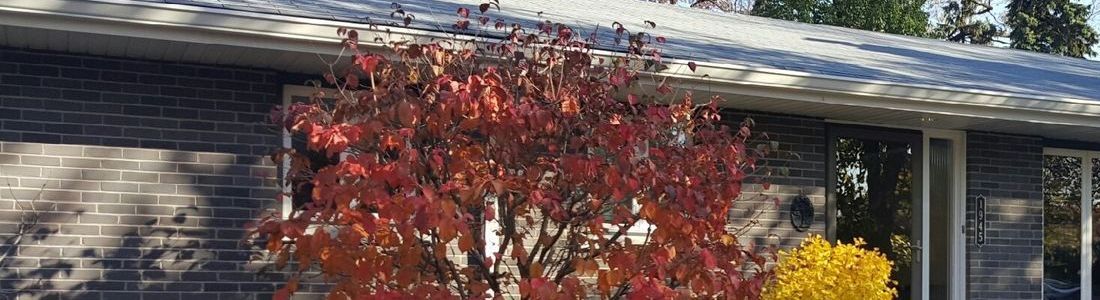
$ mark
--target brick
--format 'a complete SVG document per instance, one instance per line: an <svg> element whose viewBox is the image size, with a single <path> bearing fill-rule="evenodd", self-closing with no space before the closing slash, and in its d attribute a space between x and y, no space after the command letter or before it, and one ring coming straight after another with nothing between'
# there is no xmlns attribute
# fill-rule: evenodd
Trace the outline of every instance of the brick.
<svg viewBox="0 0 1100 300"><path fill-rule="evenodd" d="M99 170L82 170L82 179L89 180L111 180L116 181L121 179L119 171Z"/></svg>
<svg viewBox="0 0 1100 300"><path fill-rule="evenodd" d="M115 214L131 214L135 213L135 206L131 205L106 204L105 204L99 204L96 211L100 213Z"/></svg>
<svg viewBox="0 0 1100 300"><path fill-rule="evenodd" d="M161 137L161 132L160 130L144 128L138 128L124 128L123 131L124 136L128 137L137 138L146 138L157 139Z"/></svg>
<svg viewBox="0 0 1100 300"><path fill-rule="evenodd" d="M88 192L81 192L81 202L102 203L118 203L120 200L120 195L115 193Z"/></svg>
<svg viewBox="0 0 1100 300"><path fill-rule="evenodd" d="M192 206L196 204L196 200L194 197L180 196L173 196L163 195L158 197L158 203L160 204L171 205Z"/></svg>
<svg viewBox="0 0 1100 300"><path fill-rule="evenodd" d="M188 175L170 174L160 174L159 177L161 183L178 184L186 184L195 183L196 179L195 176Z"/></svg>
<svg viewBox="0 0 1100 300"><path fill-rule="evenodd" d="M122 160L101 160L101 164L102 168L108 169L129 170L137 169L140 165L139 162L134 161Z"/></svg>
<svg viewBox="0 0 1100 300"><path fill-rule="evenodd" d="M141 75L138 81L145 84L162 85L171 85L176 83L176 77L157 75Z"/></svg>
<svg viewBox="0 0 1100 300"><path fill-rule="evenodd" d="M35 98L61 98L61 90L55 88L37 87L33 87L25 86L21 88L21 95L26 97Z"/></svg>
<svg viewBox="0 0 1100 300"><path fill-rule="evenodd" d="M140 193L152 193L167 194L171 194L176 192L176 186L169 184L140 184Z"/></svg>
<svg viewBox="0 0 1100 300"><path fill-rule="evenodd" d="M105 158L122 158L122 149L113 148L89 147L85 147L83 152L84 156L90 157Z"/></svg>
<svg viewBox="0 0 1100 300"><path fill-rule="evenodd" d="M27 257L60 257L61 255L60 249L55 247L51 247L29 246L24 245L19 247L17 252L20 256Z"/></svg>
<svg viewBox="0 0 1100 300"><path fill-rule="evenodd" d="M79 223L84 224L117 224L119 220L117 216L104 215L85 213L78 216Z"/></svg>
<svg viewBox="0 0 1100 300"><path fill-rule="evenodd" d="M144 215L161 215L170 216L174 214L175 210L170 207L160 206L144 205L136 206L137 214Z"/></svg>
<svg viewBox="0 0 1100 300"><path fill-rule="evenodd" d="M97 191L100 189L99 183L95 181L85 181L67 180L59 181L59 188L63 189L72 190ZM77 201L80 199L79 195L72 195L65 198L71 201Z"/></svg>
<svg viewBox="0 0 1100 300"><path fill-rule="evenodd" d="M141 182L154 183L158 181L160 175L156 173L127 172L122 172L121 176L121 180L126 181ZM138 163L134 163L135 167Z"/></svg>
<svg viewBox="0 0 1100 300"><path fill-rule="evenodd" d="M178 149L178 143L173 141L155 140L140 140L140 147L144 148L167 149Z"/></svg>
<svg viewBox="0 0 1100 300"><path fill-rule="evenodd" d="M85 59L83 65L87 68L91 69L112 70L116 70L121 69L122 65L120 61L113 60L95 59Z"/></svg>
<svg viewBox="0 0 1100 300"><path fill-rule="evenodd" d="M64 145L42 145L43 152L45 155L58 156L82 156L82 147L78 146Z"/></svg>
<svg viewBox="0 0 1100 300"><path fill-rule="evenodd" d="M43 149L42 145L36 144L14 143L3 143L0 147L4 153L11 153L34 154L43 154Z"/></svg>
<svg viewBox="0 0 1100 300"><path fill-rule="evenodd" d="M198 161L200 154L188 152L180 151L160 151L160 159L165 161L176 162L194 162Z"/></svg>
<svg viewBox="0 0 1100 300"><path fill-rule="evenodd" d="M42 172L41 168L36 167L13 165L0 165L0 176L27 177L37 177L41 176Z"/></svg>
<svg viewBox="0 0 1100 300"><path fill-rule="evenodd" d="M56 112L52 111L25 110L23 113L23 120L36 121L58 122L62 121L62 115Z"/></svg>
<svg viewBox="0 0 1100 300"><path fill-rule="evenodd" d="M59 68L60 76L66 78L80 79L91 80L98 80L100 72L96 70L91 69L79 68Z"/></svg>
<svg viewBox="0 0 1100 300"><path fill-rule="evenodd" d="M101 165L100 160L96 159L72 158L66 157L62 159L62 163L61 161L63 167L88 168L99 168Z"/></svg>
<svg viewBox="0 0 1100 300"><path fill-rule="evenodd" d="M123 149L124 157L130 159L155 160L159 158L159 152L154 150L132 149Z"/></svg>
<svg viewBox="0 0 1100 300"><path fill-rule="evenodd" d="M102 182L101 187L104 191L125 192L139 192L139 185L135 183L110 182Z"/></svg>
<svg viewBox="0 0 1100 300"><path fill-rule="evenodd" d="M121 199L122 203L137 204L157 204L157 195L141 194L122 194Z"/></svg>
<svg viewBox="0 0 1100 300"><path fill-rule="evenodd" d="M140 162L140 170L144 171L165 172L177 172L179 165L174 163L160 162Z"/></svg>
<svg viewBox="0 0 1100 300"><path fill-rule="evenodd" d="M224 154L210 154L204 153L199 155L199 162L206 164L231 164L235 163L236 159L236 155Z"/></svg>
<svg viewBox="0 0 1100 300"><path fill-rule="evenodd" d="M61 143L61 135L50 134L30 133L22 133L22 141L26 142L43 143Z"/></svg>
<svg viewBox="0 0 1100 300"><path fill-rule="evenodd" d="M106 81L119 82L138 82L138 75L134 73L123 72L109 71L103 71L100 76L102 80Z"/></svg>
<svg viewBox="0 0 1100 300"><path fill-rule="evenodd" d="M102 145L106 146L125 147L140 147L140 141L136 139L120 138L102 138Z"/></svg>
<svg viewBox="0 0 1100 300"><path fill-rule="evenodd" d="M20 121L15 121L10 120L6 121L3 121L3 129L11 131L42 131L44 127L42 123L34 122L26 121L28 122Z"/></svg>
<svg viewBox="0 0 1100 300"><path fill-rule="evenodd" d="M61 70L58 70L57 67L52 66L34 65L19 65L19 73L24 75L41 76L50 76L55 77L61 74Z"/></svg>
<svg viewBox="0 0 1100 300"><path fill-rule="evenodd" d="M109 136L122 136L122 128L115 126L109 126L87 125L83 125L84 129L84 133L88 135Z"/></svg>

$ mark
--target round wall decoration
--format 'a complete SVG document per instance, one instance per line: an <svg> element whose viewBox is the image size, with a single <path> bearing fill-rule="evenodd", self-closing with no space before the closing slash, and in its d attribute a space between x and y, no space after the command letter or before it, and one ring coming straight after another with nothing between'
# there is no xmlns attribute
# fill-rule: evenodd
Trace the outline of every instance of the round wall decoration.
<svg viewBox="0 0 1100 300"><path fill-rule="evenodd" d="M814 208L810 199L804 195L799 195L792 200L790 210L791 223L797 231L802 232L809 228L812 225L814 217Z"/></svg>

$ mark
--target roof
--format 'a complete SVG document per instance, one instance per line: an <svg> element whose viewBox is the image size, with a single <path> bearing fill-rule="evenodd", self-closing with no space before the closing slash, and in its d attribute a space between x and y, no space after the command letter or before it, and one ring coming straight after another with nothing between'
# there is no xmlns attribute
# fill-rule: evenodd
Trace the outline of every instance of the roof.
<svg viewBox="0 0 1100 300"><path fill-rule="evenodd" d="M1008 49L955 43L830 26L799 23L737 14L722 13L633 0L608 0L579 2L571 0L541 0L537 1L502 1L502 10L490 9L489 16L532 26L536 22L547 20L564 23L584 32L599 27L602 40L610 40L612 22L622 22L629 30L646 30L645 21L653 21L658 27L645 31L668 38L668 43L662 46L665 56L709 63L791 71L824 76L879 81L918 86L928 86L1086 100L1100 102L1100 62ZM141 0L141 2L156 2L228 9L268 14L357 23L394 24L399 20L390 16L392 0ZM433 31L448 30L455 20L457 7L467 7L476 14L477 6L484 0L429 0L397 1L405 12L415 15L415 19L409 27Z"/></svg>

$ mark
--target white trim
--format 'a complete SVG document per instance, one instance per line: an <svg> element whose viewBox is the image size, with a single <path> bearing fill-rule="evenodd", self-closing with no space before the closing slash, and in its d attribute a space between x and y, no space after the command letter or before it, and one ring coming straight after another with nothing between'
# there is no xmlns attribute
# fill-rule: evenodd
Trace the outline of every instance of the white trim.
<svg viewBox="0 0 1100 300"><path fill-rule="evenodd" d="M1093 294L1092 278L1093 274L1092 263L1094 254L1092 250L1093 240L1093 205L1093 186L1092 179L1094 171L1093 160L1100 159L1100 152L1087 150L1059 148L1048 148L1043 149L1044 155L1076 157L1081 159L1081 197L1080 201L1081 213L1081 240L1080 277L1081 299L1092 299L1088 297Z"/></svg>
<svg viewBox="0 0 1100 300"><path fill-rule="evenodd" d="M952 183L953 189L952 193L951 222L950 226L952 234L949 263L951 267L951 272L949 298L955 300L966 299L966 255L965 251L966 239L965 233L962 229L965 223L966 181L966 133L961 131L955 131L931 129L923 129L926 153L929 153L930 139L944 139L952 142L952 157L954 181ZM930 184L923 184L925 199L925 212L929 211ZM925 213L924 228L928 230L930 219L929 214ZM926 169L923 176L929 179L930 169ZM925 160L926 167L930 163L926 158ZM926 272L923 276L926 278L930 275ZM928 262L924 263L927 272ZM927 283L924 288L928 288Z"/></svg>
<svg viewBox="0 0 1100 300"><path fill-rule="evenodd" d="M279 179L280 185L282 188L283 196L281 208L281 215L283 220L290 219L290 214L293 209L292 198L289 196L291 192L291 187L286 181L290 165L290 160L284 157L281 162L281 173ZM291 104L293 95L290 88L292 86L286 85L282 91L282 105L284 116L287 111L287 107ZM292 140L288 131L284 126L280 125L281 129L281 146L285 149L292 147Z"/></svg>
<svg viewBox="0 0 1100 300"><path fill-rule="evenodd" d="M107 0L82 1L44 0L8 0L0 4L0 25L7 25L180 41L300 52L334 54L339 48L332 46L340 39L334 35L336 26L358 29L362 36L385 35L390 40L406 40L425 41L449 37L446 33L398 27L378 26L372 29L363 24L183 5ZM953 115L1100 128L1100 103L1093 100L967 89L940 86L905 84L727 64L699 62L696 73L689 71L687 60L665 59L670 67L663 75L685 81L685 86L703 90L721 90L816 103L890 108ZM620 56L616 52L594 51L599 56ZM376 46L370 38L361 38L365 45Z"/></svg>
<svg viewBox="0 0 1100 300"><path fill-rule="evenodd" d="M1092 179L1094 170L1093 161L1098 155L1094 152L1089 152L1087 156L1083 158L1082 167L1082 201L1081 205L1082 229L1082 247L1081 265L1082 299L1084 299L1084 295L1093 295L1092 279L1094 271L1092 268L1093 256L1093 217L1093 188Z"/></svg>
<svg viewBox="0 0 1100 300"><path fill-rule="evenodd" d="M920 252L916 259L920 262L919 266L920 270L918 282L920 283L919 289L922 300L930 298L930 275L930 261L931 243L933 242L930 238L931 234L930 229L930 203L931 199L930 190L930 175L931 171L930 164L931 151L930 146L930 136L922 131L921 154L921 176L919 185L921 189L921 202L918 209L913 210L920 212L920 216L912 216L920 219L920 232L918 248Z"/></svg>

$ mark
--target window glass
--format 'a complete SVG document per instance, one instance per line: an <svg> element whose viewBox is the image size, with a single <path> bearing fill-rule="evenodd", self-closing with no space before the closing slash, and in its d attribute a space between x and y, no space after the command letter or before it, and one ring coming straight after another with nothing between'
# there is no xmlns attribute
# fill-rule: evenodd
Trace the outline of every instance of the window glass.
<svg viewBox="0 0 1100 300"><path fill-rule="evenodd" d="M1081 232L1082 160L1077 157L1044 155L1043 179L1044 216L1043 220L1044 238L1044 299L1080 299Z"/></svg>

